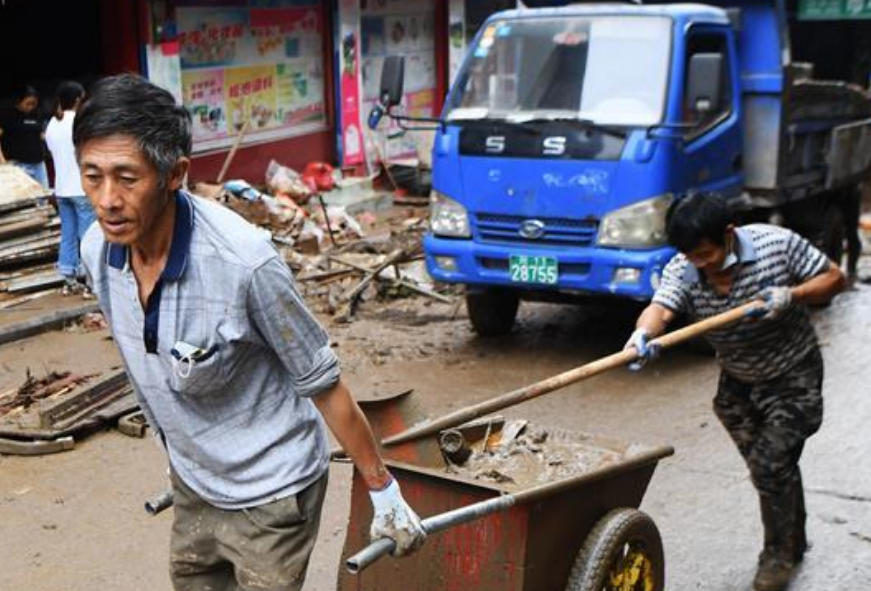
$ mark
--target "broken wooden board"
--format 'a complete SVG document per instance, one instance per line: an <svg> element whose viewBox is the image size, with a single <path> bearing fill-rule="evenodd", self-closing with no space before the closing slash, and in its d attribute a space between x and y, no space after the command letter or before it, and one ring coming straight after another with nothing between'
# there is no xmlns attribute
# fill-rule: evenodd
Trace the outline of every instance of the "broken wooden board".
<svg viewBox="0 0 871 591"><path fill-rule="evenodd" d="M12 204L35 199L36 198L48 196L51 193L44 187L43 187L20 168L11 164L0 164L0 205Z"/></svg>

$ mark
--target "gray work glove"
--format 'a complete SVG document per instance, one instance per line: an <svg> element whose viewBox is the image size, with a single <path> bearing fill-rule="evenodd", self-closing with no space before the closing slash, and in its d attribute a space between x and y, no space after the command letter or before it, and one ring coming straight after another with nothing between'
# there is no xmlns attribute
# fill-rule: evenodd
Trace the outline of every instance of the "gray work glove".
<svg viewBox="0 0 871 591"><path fill-rule="evenodd" d="M624 346L624 350L631 348L635 349L638 355L637 359L629 364L628 367L631 371L640 371L648 362L657 358L661 351L661 346L657 343L651 343L648 331L643 328L636 328Z"/></svg>
<svg viewBox="0 0 871 591"><path fill-rule="evenodd" d="M374 515L370 530L370 538L374 540L385 537L391 538L395 542L396 546L392 554L397 557L409 554L418 549L424 542L426 538L426 534L417 515L403 499L398 482L394 478L387 487L378 491L369 491L374 511Z"/></svg>
<svg viewBox="0 0 871 591"><path fill-rule="evenodd" d="M764 304L763 308L764 312L763 319L770 319L774 318L783 312L790 306L792 299L791 288L782 286L776 286L763 289L759 294L758 298L763 300Z"/></svg>

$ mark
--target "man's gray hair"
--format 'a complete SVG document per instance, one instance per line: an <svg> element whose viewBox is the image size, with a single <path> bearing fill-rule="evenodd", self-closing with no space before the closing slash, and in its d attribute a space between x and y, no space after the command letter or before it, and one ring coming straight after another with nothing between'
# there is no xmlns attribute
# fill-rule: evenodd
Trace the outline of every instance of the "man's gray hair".
<svg viewBox="0 0 871 591"><path fill-rule="evenodd" d="M177 105L172 94L138 75L124 74L105 78L95 84L91 95L83 105L74 120L73 140L78 152L88 140L113 136L126 136L135 140L146 159L158 170L160 188L166 188L171 173L179 159L190 155L192 146L191 117L184 107Z"/></svg>

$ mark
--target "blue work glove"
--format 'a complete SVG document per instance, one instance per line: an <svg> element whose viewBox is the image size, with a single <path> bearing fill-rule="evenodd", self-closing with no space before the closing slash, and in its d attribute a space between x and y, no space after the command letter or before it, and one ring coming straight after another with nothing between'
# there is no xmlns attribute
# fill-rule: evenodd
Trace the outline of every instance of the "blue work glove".
<svg viewBox="0 0 871 591"><path fill-rule="evenodd" d="M790 306L792 299L791 288L783 286L776 286L763 289L757 297L764 302L762 318L766 319L770 319L774 318L786 310Z"/></svg>
<svg viewBox="0 0 871 591"><path fill-rule="evenodd" d="M648 331L643 328L636 328L624 346L624 350L631 348L635 349L638 355L637 359L629 364L628 367L631 371L640 371L648 362L657 358L661 351L661 346L657 343L651 342Z"/></svg>

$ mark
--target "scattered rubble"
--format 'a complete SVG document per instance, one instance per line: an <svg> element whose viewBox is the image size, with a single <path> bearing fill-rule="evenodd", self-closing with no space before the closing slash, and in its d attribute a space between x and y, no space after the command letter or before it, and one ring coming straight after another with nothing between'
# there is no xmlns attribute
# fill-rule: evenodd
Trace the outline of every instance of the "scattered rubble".
<svg viewBox="0 0 871 591"><path fill-rule="evenodd" d="M352 320L358 304L378 298L394 298L420 296L447 303L453 300L435 287L425 272L421 242L426 226L426 219L410 208L406 210L406 218L393 212L393 217L366 211L352 217L344 206L326 206L320 193L337 186L332 168L320 163L312 163L302 175L272 160L267 170L264 191L240 180L229 181L222 185L199 183L192 188L194 193L225 205L267 232L294 272L300 290L314 310L333 316L336 322L346 323Z"/></svg>

